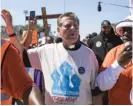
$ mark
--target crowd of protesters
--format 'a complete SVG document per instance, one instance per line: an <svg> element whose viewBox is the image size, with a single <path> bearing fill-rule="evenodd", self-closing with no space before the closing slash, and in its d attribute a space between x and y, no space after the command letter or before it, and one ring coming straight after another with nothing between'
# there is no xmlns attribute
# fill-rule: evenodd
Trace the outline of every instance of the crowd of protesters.
<svg viewBox="0 0 133 106"><path fill-rule="evenodd" d="M41 43L36 45L31 45L32 39L32 33L34 28L37 24L37 19L29 20L29 24L28 29L23 35L21 41L18 40L14 31L12 21L13 20L11 14L6 10L2 10L2 16L5 23L6 30L9 37L8 41L1 37L1 56L2 54L1 63L1 104L7 105L8 104L15 104L15 102L21 102L22 104L39 105L45 104L48 105L100 105L132 105L132 26L133 16L129 16L129 17L123 20L116 25L115 32L113 29L110 22L108 20L104 20L101 24L101 32L98 34L94 32L81 41L80 36L79 30L80 22L78 18L74 13L70 12L65 13L60 16L57 20L57 30L60 37L53 38L52 36L45 37L45 43Z"/></svg>

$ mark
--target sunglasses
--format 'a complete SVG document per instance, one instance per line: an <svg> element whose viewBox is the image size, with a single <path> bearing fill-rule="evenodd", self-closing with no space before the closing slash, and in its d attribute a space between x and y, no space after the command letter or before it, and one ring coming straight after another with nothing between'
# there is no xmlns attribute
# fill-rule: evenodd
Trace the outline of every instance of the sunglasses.
<svg viewBox="0 0 133 106"><path fill-rule="evenodd" d="M108 26L104 26L101 28L106 29L110 29L112 27Z"/></svg>
<svg viewBox="0 0 133 106"><path fill-rule="evenodd" d="M123 27L122 30L123 30L123 34L126 32L130 34L132 33L132 27Z"/></svg>

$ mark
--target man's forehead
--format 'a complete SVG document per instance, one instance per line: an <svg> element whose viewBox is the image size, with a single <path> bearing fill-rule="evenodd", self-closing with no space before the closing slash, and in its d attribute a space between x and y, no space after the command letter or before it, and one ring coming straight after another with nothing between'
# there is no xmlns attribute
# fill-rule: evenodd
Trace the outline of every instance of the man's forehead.
<svg viewBox="0 0 133 106"><path fill-rule="evenodd" d="M71 17L65 17L67 16L63 17L62 16L61 22L64 22L62 23L67 22L65 23L69 22L67 23L72 22L78 22L76 20Z"/></svg>

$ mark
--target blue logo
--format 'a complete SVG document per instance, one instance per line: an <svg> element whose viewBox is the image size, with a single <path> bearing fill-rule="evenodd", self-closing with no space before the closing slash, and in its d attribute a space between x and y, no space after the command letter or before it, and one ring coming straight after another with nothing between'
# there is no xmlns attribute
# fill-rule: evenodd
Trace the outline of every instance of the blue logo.
<svg viewBox="0 0 133 106"><path fill-rule="evenodd" d="M53 82L52 90L52 94L58 96L73 97L79 97L79 89L81 81L79 77L75 74L72 73L72 69L73 69L69 63L65 62L63 62L63 65L62 63L59 69L60 73L56 70L55 69L51 75Z"/></svg>

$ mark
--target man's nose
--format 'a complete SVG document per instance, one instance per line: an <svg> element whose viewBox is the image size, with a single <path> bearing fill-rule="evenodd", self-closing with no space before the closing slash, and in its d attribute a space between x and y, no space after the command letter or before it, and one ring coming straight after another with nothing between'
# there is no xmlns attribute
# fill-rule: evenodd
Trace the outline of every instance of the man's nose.
<svg viewBox="0 0 133 106"><path fill-rule="evenodd" d="M75 26L73 25L71 25L71 30L75 30Z"/></svg>

